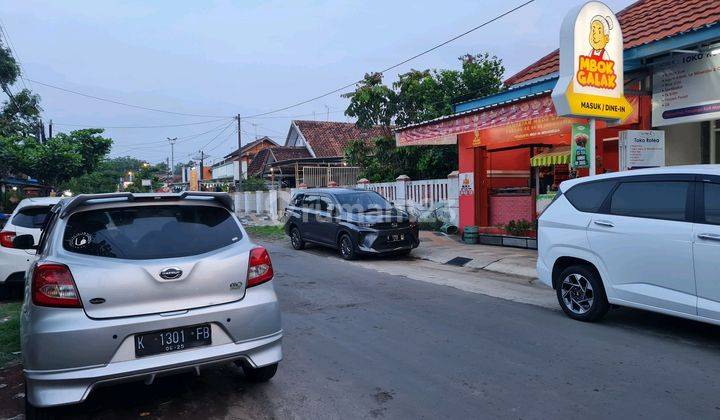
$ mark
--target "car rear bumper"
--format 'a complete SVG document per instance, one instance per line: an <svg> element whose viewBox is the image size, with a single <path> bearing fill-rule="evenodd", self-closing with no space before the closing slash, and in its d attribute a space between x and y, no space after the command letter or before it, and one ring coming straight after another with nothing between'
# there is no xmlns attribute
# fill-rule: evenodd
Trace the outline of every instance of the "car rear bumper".
<svg viewBox="0 0 720 420"><path fill-rule="evenodd" d="M28 398L31 403L41 407L82 402L97 385L137 379L152 381L155 375L195 369L205 365L243 359L253 366L259 367L277 362L282 358L281 343L282 334L279 307L272 280L247 290L244 299L235 302L171 313L104 319L89 319L82 309L46 308L26 303L22 314L22 347ZM143 357L135 357L135 334L209 323L213 332L211 345Z"/></svg>
<svg viewBox="0 0 720 420"><path fill-rule="evenodd" d="M104 366L68 371L35 371L25 370L26 384L26 396L31 404L42 407L79 403L85 400L95 387L130 381L143 380L149 384L158 376L189 371L199 372L202 367L226 363L242 359L254 367L260 367L279 362L282 358L281 342L282 338L282 330L272 335L251 341L239 343L229 343L221 345L199 348L113 363Z"/></svg>

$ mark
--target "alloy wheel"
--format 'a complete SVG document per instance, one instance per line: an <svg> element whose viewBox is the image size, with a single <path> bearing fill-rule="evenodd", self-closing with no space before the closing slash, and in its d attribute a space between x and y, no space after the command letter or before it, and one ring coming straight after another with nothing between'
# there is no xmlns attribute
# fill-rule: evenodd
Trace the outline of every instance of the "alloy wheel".
<svg viewBox="0 0 720 420"><path fill-rule="evenodd" d="M591 283L583 276L579 274L569 274L563 281L562 286L562 298L565 305L569 310L576 314L581 315L586 313L592 308L595 296Z"/></svg>
<svg viewBox="0 0 720 420"><path fill-rule="evenodd" d="M349 237L345 236L344 236L341 242L341 252L343 256L343 257L347 257L351 255L352 251L351 247L352 247L351 241L350 241Z"/></svg>
<svg viewBox="0 0 720 420"><path fill-rule="evenodd" d="M298 229L296 228L292 230L291 237L291 241L292 245L296 248L300 247L301 241L300 235Z"/></svg>

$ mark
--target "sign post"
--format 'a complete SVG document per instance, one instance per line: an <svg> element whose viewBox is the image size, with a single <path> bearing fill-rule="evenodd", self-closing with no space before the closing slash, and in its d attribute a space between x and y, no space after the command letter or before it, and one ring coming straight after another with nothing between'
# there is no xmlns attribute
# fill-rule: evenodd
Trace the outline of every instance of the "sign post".
<svg viewBox="0 0 720 420"><path fill-rule="evenodd" d="M558 116L589 118L588 149L592 152L589 166L591 175L596 174L595 143L595 120L624 121L632 112L632 107L624 95L623 60L623 40L622 33L618 20L608 6L598 1L592 1L570 11L563 20L560 37L560 77L552 93L553 102Z"/></svg>

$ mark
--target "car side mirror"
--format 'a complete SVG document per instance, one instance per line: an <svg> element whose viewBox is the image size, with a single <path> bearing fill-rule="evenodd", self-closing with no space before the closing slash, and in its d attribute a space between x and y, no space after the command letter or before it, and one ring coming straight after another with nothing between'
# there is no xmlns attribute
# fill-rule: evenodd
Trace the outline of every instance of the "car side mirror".
<svg viewBox="0 0 720 420"><path fill-rule="evenodd" d="M19 235L13 238L13 248L27 250L36 249L35 242L33 235L29 234L22 234L24 235Z"/></svg>

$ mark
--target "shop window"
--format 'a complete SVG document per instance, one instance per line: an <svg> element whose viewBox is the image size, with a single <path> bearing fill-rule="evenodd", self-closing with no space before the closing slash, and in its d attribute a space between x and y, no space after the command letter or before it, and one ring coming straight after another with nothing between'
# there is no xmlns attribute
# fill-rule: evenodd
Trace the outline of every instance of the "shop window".
<svg viewBox="0 0 720 420"><path fill-rule="evenodd" d="M610 213L616 215L646 218L682 221L686 220L687 199L690 182L656 181L658 182L633 182L621 183L613 194L610 207Z"/></svg>

